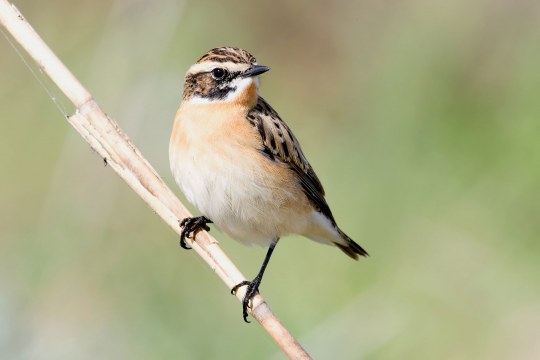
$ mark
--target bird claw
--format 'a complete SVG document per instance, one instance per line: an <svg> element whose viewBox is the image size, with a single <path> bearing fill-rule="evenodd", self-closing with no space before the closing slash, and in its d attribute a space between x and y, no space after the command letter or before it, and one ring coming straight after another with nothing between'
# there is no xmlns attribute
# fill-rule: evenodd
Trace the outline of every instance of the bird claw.
<svg viewBox="0 0 540 360"><path fill-rule="evenodd" d="M247 286L246 292L242 301L243 318L246 323L251 323L247 320L248 314L248 307L251 307L250 302L253 298L258 292L258 288L260 284L261 280L257 278L252 281L248 281L246 280L234 286L231 290L231 294L235 295L239 288L243 286Z"/></svg>
<svg viewBox="0 0 540 360"><path fill-rule="evenodd" d="M198 217L189 217L185 218L180 221L180 227L183 227L180 237L180 246L184 249L192 249L187 244L185 240L187 238L195 239L196 234L201 230L210 231L210 229L207 224L213 222L204 216L200 216Z"/></svg>

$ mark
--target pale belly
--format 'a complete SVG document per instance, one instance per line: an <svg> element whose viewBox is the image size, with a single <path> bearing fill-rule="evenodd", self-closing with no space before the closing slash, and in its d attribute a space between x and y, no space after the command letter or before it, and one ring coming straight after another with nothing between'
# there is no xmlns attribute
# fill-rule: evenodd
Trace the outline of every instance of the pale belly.
<svg viewBox="0 0 540 360"><path fill-rule="evenodd" d="M263 245L268 245L277 238L290 233L303 233L308 225L308 220L311 209L304 194L287 167L266 158L255 149L247 149L238 144L209 143L203 146L179 148L171 153L171 167L176 181L188 200L204 215L214 222L218 228L233 238L242 242Z"/></svg>

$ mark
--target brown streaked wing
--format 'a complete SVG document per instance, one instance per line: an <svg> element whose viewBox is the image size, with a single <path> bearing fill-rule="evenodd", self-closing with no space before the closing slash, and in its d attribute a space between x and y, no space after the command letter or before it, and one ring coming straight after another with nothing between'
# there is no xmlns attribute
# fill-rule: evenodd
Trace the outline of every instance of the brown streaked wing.
<svg viewBox="0 0 540 360"><path fill-rule="evenodd" d="M275 161L281 161L289 165L291 169L298 175L299 182L304 192L316 208L330 219L334 225L335 221L330 209L324 197L325 193L321 183L302 151L298 141L285 122L281 119L277 113L263 98L259 96L257 103L253 109L248 113L248 120L259 132L263 146L262 152L266 156Z"/></svg>

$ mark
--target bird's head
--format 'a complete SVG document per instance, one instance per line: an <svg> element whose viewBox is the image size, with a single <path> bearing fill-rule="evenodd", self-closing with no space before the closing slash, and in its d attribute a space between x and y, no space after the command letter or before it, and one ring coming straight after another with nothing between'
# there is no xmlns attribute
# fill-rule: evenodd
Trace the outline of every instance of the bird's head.
<svg viewBox="0 0 540 360"><path fill-rule="evenodd" d="M225 102L238 100L239 97L243 97L256 95L258 86L258 75L270 70L267 66L258 65L255 58L249 53L242 49L231 47L221 47L212 49L202 56L187 72L185 77L184 92L183 97L184 101L188 101L204 103L217 102Z"/></svg>

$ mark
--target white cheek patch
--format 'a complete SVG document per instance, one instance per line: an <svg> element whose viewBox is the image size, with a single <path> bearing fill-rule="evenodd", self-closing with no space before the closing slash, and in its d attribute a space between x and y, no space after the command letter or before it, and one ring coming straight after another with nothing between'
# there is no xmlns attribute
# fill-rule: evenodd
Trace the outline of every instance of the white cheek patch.
<svg viewBox="0 0 540 360"><path fill-rule="evenodd" d="M216 101L212 99L200 96L200 95L195 94L189 98L186 102L186 103L193 104L208 104Z"/></svg>
<svg viewBox="0 0 540 360"><path fill-rule="evenodd" d="M224 100L225 101L229 101L233 100L241 94L247 88L253 83L255 83L258 87L258 80L255 80L255 78L249 77L247 78L238 78L234 79L231 83L231 87L235 87L236 89L235 90L230 92Z"/></svg>

